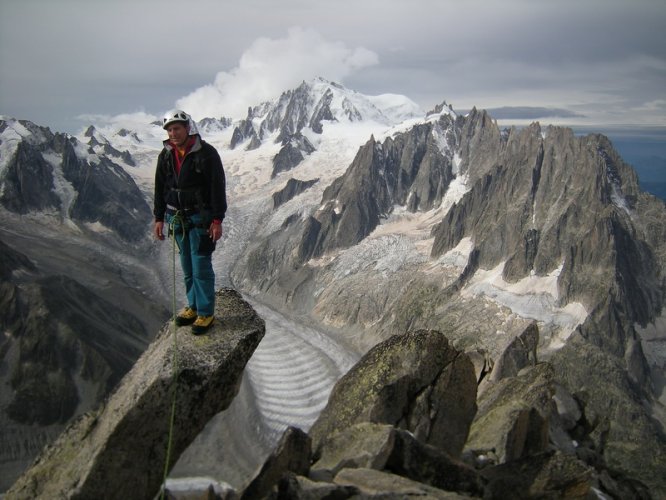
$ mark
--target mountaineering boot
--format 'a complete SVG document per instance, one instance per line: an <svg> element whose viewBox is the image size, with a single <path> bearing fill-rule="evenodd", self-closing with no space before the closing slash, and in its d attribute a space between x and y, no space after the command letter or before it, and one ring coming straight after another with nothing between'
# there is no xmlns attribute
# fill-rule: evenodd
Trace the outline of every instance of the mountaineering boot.
<svg viewBox="0 0 666 500"><path fill-rule="evenodd" d="M212 315L210 316L198 316L194 322L192 326L192 333L196 335L202 334L206 332L210 328L214 322L214 316Z"/></svg>
<svg viewBox="0 0 666 500"><path fill-rule="evenodd" d="M188 306L183 308L177 315L175 319L176 326L182 326L192 324L197 318L197 312L193 309Z"/></svg>

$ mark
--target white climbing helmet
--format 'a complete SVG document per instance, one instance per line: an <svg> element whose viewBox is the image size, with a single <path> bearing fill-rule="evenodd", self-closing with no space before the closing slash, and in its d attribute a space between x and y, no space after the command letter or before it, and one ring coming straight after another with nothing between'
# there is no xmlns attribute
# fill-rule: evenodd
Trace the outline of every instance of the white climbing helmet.
<svg viewBox="0 0 666 500"><path fill-rule="evenodd" d="M164 115L163 120L163 129L167 130L166 129L171 123L178 122L184 122L188 124L192 123L191 117L185 112L181 110L175 109L169 111Z"/></svg>

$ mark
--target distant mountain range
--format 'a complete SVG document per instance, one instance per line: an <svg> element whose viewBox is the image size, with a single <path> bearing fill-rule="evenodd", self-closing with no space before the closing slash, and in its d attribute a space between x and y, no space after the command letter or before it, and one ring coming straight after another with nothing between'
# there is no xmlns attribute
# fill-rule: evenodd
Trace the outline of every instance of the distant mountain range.
<svg viewBox="0 0 666 500"><path fill-rule="evenodd" d="M666 489L663 382L665 325L661 312L666 298L666 210L663 200L644 192L635 172L603 134L576 135L571 129L533 124L527 127L504 129L483 109L460 115L445 102L425 114L403 95L366 96L318 78L283 93L278 99L251 107L243 121L213 116L196 124L203 137L219 149L227 174L230 205L222 248L214 257L220 279L276 308L303 316L362 353L388 337L417 329L445 330L457 348L495 360L535 320L539 329L538 357L553 364L556 380L586 406L587 415L597 415L591 434L606 462L659 492ZM28 284L42 279L70 291L60 298L77 309L112 310L103 301L88 307L77 284L54 278L58 251L48 258L24 236L14 238L17 226L46 234L52 245L66 247L61 260L70 266L69 278L89 287L91 297L115 286L138 290L153 324L164 318L164 297L159 293L163 251L149 240L153 169L164 134L159 124L111 129L96 126L73 138L24 121L7 119L0 122L0 203L5 209L0 228L9 259L1 282L7 303L27 292ZM34 347L57 322L55 309L37 332L26 326L33 311L25 298L0 348L12 366L3 382L2 418L23 424L62 422L80 411L85 382L110 387L152 334L133 325L131 316L115 310L110 315L128 320L119 349L124 353L124 364L107 363L108 316L99 325L72 322L102 341L90 352L85 342L65 334L57 363ZM28 383L22 370L29 359L56 373L69 409L40 423L15 396L27 385L32 387L40 381L38 372ZM109 270L107 283L83 276L97 263ZM101 249L97 258L78 269L68 253L82 259L92 248ZM97 360L96 369L83 373L79 360L88 354ZM89 403L99 402L103 389Z"/></svg>

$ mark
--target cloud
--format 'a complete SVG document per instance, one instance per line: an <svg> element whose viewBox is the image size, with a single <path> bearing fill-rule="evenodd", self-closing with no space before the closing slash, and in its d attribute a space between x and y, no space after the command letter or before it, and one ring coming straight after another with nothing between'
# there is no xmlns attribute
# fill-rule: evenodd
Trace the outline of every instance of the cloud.
<svg viewBox="0 0 666 500"><path fill-rule="evenodd" d="M666 112L666 99L658 99L643 103L637 108L639 111L656 112L662 113Z"/></svg>
<svg viewBox="0 0 666 500"><path fill-rule="evenodd" d="M96 127L105 134L110 134L115 133L118 129L127 127L132 128L143 129L146 124L161 120L156 116L142 111L137 112L120 114L117 115L97 114L83 114L76 117L79 120L85 123L94 123Z"/></svg>
<svg viewBox="0 0 666 500"><path fill-rule="evenodd" d="M341 81L354 72L362 68L378 64L379 60L377 54L363 47L350 48L341 42L334 42L324 39L316 30L293 27L288 30L286 37L277 39L257 38L242 55L237 67L228 72L218 72L213 83L199 88L177 101L175 106L189 112L196 119L207 117L225 117L241 118L246 115L248 107L279 96L281 92L296 87L304 80L308 80L318 76L334 81Z"/></svg>

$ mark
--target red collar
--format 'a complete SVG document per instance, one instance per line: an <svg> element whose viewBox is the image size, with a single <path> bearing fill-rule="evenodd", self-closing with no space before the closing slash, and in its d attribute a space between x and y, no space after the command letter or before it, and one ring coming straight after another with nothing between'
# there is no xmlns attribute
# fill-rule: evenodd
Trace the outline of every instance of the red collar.
<svg viewBox="0 0 666 500"><path fill-rule="evenodd" d="M196 142L196 136L190 136L186 142L184 148L184 154L181 156L179 153L179 149L174 143L170 142L170 144L173 150L173 154L175 161L175 165L176 173L179 175L181 168L182 163L185 157L189 152L193 146Z"/></svg>

